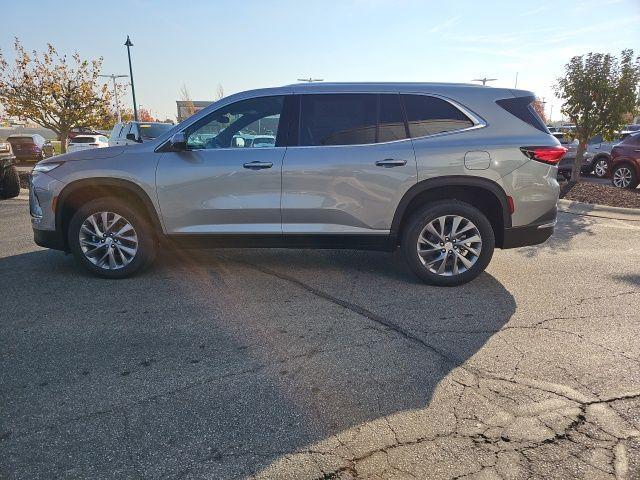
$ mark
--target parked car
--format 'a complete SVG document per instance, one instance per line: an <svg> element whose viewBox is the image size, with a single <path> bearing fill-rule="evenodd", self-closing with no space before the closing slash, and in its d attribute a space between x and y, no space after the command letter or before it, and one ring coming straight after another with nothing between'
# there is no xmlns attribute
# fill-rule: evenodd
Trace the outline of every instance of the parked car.
<svg viewBox="0 0 640 480"><path fill-rule="evenodd" d="M11 143L0 141L0 198L6 199L15 197L19 195L20 189L19 177L18 172L15 166L16 159L13 153Z"/></svg>
<svg viewBox="0 0 640 480"><path fill-rule="evenodd" d="M67 147L67 151L70 152L95 148L104 148L109 146L108 138L102 135L76 135L70 142Z"/></svg>
<svg viewBox="0 0 640 480"><path fill-rule="evenodd" d="M640 131L640 124L629 124L625 126L625 130L629 132L636 132Z"/></svg>
<svg viewBox="0 0 640 480"><path fill-rule="evenodd" d="M444 286L460 285L478 276L489 263L495 248L511 248L544 242L555 229L558 195L557 164L566 152L530 106L536 98L532 92L458 84L400 83L352 84L310 83L238 93L217 101L156 138L138 145L73 152L38 163L31 179L30 209L36 244L73 253L80 264L93 273L106 278L124 278L151 264L159 245L254 247L401 249L411 270L426 283ZM245 128L256 131L255 123L267 119L274 128L275 146L260 148L235 148L233 138ZM203 133L218 132L214 140L200 141Z"/></svg>
<svg viewBox="0 0 640 480"><path fill-rule="evenodd" d="M578 140L573 138L567 132L555 132L551 134L559 141L561 145L567 149L567 151L565 155L558 164L558 174L568 180L571 178L578 147ZM582 162L588 162L590 158L586 151ZM584 173L581 169L581 173Z"/></svg>
<svg viewBox="0 0 640 480"><path fill-rule="evenodd" d="M254 137L251 146L254 148L258 148L271 147L275 146L276 140L274 136L268 135L259 135Z"/></svg>
<svg viewBox="0 0 640 480"><path fill-rule="evenodd" d="M640 184L640 133L635 133L628 136L611 150L611 172L612 184L619 188L634 189Z"/></svg>
<svg viewBox="0 0 640 480"><path fill-rule="evenodd" d="M143 143L155 139L174 127L173 124L154 122L125 122L116 124L111 132L109 140L109 146L116 146L133 145L139 143Z"/></svg>
<svg viewBox="0 0 640 480"><path fill-rule="evenodd" d="M72 128L68 135L68 141L70 141L74 138L79 135L98 135L102 134L98 131L91 128L85 127L74 127L76 128Z"/></svg>
<svg viewBox="0 0 640 480"><path fill-rule="evenodd" d="M37 161L46 158L43 148L46 141L45 138L38 134L12 134L6 140L11 144L14 154L18 160L32 160Z"/></svg>
<svg viewBox="0 0 640 480"><path fill-rule="evenodd" d="M602 135L597 135L590 140L587 146L587 152L590 155L588 161L583 163L583 173L589 173L593 172L596 176L601 178L606 177L609 169L610 157L612 148L633 132L627 131L621 131L610 141L605 141Z"/></svg>

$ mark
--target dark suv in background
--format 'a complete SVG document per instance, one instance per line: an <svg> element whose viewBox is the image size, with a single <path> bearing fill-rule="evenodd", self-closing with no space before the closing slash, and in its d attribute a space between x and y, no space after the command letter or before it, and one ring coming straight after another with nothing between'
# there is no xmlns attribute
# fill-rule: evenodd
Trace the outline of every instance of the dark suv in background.
<svg viewBox="0 0 640 480"><path fill-rule="evenodd" d="M20 161L30 160L31 161L38 161L47 157L44 147L46 142L45 138L38 134L12 134L6 140L11 144L15 157Z"/></svg>
<svg viewBox="0 0 640 480"><path fill-rule="evenodd" d="M611 150L611 160L610 158L612 184L617 188L635 189L640 183L640 133L635 133L628 136Z"/></svg>

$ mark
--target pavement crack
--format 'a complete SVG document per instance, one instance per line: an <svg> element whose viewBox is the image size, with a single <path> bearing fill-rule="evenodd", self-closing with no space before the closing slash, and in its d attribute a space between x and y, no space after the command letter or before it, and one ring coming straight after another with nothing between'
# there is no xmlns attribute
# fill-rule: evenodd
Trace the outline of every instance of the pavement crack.
<svg viewBox="0 0 640 480"><path fill-rule="evenodd" d="M453 368L459 365L457 361L411 332L402 328L402 327L392 321L365 308L355 303L344 300L299 280L296 278L276 271L269 268L239 260L235 260L265 274L273 276L287 282L294 284L299 287L318 297L355 313L381 326L430 351L438 356L448 367Z"/></svg>

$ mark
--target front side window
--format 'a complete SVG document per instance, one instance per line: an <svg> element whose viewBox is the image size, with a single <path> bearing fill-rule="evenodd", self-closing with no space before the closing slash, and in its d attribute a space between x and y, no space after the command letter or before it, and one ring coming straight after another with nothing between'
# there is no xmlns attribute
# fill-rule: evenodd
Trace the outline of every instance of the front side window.
<svg viewBox="0 0 640 480"><path fill-rule="evenodd" d="M300 105L300 121L299 146L346 145L375 143L377 114L377 94L320 94L318 95L302 95Z"/></svg>
<svg viewBox="0 0 640 480"><path fill-rule="evenodd" d="M277 137L284 100L284 96L271 96L254 98L240 101L221 108L199 121L187 130L187 148L192 150L227 148L243 148L275 146Z"/></svg>
<svg viewBox="0 0 640 480"><path fill-rule="evenodd" d="M452 104L440 98L424 95L419 95L403 94L401 96L403 100L406 112L410 134L412 138L426 136L473 127L474 123L465 114Z"/></svg>

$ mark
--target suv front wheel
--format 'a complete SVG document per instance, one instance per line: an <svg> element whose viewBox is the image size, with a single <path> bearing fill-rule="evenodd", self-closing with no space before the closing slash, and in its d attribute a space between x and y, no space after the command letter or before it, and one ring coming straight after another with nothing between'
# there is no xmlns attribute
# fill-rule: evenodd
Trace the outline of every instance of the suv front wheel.
<svg viewBox="0 0 640 480"><path fill-rule="evenodd" d="M411 216L404 230L402 241L402 248L406 261L414 273L426 283L439 286L453 286L465 283L477 277L487 266L491 260L495 244L495 237L491 224L483 213L469 204L455 200L443 200L423 206Z"/></svg>
<svg viewBox="0 0 640 480"><path fill-rule="evenodd" d="M152 228L146 217L116 198L100 198L87 203L74 214L69 225L68 240L70 250L81 265L96 275L107 278L124 278L130 276L149 265L155 257L156 243Z"/></svg>

